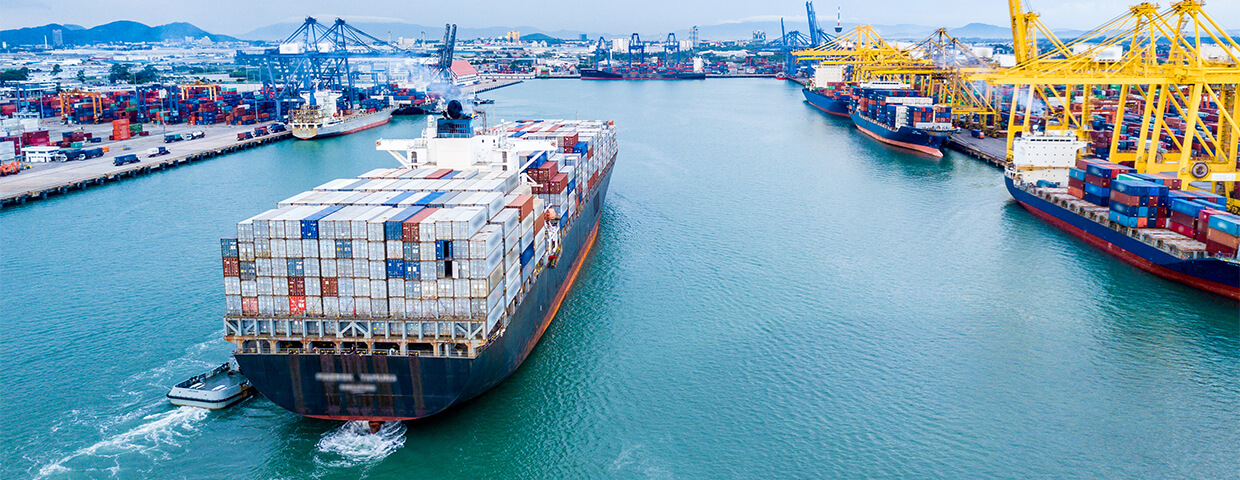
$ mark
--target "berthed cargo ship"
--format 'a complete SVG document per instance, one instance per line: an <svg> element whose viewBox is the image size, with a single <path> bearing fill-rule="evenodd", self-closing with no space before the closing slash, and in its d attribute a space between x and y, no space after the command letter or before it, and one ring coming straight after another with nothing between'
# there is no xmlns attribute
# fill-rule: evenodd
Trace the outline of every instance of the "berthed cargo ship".
<svg viewBox="0 0 1240 480"><path fill-rule="evenodd" d="M1240 243L1240 216L1225 213L1225 198L1209 192L1182 190L1180 180L1170 175L1149 175L1133 173L1131 168L1097 159L1076 159L1076 151L1087 145L1067 131L1017 137L1013 147L1013 162L1004 174L1007 190L1020 204L1040 218L1089 243L1141 269L1165 278L1240 301L1240 261L1235 257Z"/></svg>
<svg viewBox="0 0 1240 480"><path fill-rule="evenodd" d="M504 380L525 361L564 301L595 240L617 150L614 125L604 121L543 120L506 123L477 134L467 119L430 119L422 139L377 141L377 147L399 159L402 168L378 169L354 179L335 180L281 202L277 208L238 223L238 238L222 240L226 307L225 338L235 345L234 357L255 388L279 406L307 417L338 420L392 421L424 418L473 398Z"/></svg>
<svg viewBox="0 0 1240 480"><path fill-rule="evenodd" d="M370 111L363 110L355 111L342 111L338 109L336 103L341 94L329 92L317 92L313 94L316 101L308 103L291 113L289 127L294 137L302 140L335 136L347 134L383 125L389 122L395 108L390 106Z"/></svg>
<svg viewBox="0 0 1240 480"><path fill-rule="evenodd" d="M934 105L934 98L920 96L906 84L895 82L868 82L853 88L851 118L858 129L868 136L883 143L920 152L936 157L943 157L941 147L949 136L956 131L951 122L951 107L946 105Z"/></svg>
<svg viewBox="0 0 1240 480"><path fill-rule="evenodd" d="M700 80L706 78L705 73L689 71L683 67L673 68L645 68L604 67L583 69L579 71L582 80Z"/></svg>
<svg viewBox="0 0 1240 480"><path fill-rule="evenodd" d="M845 81L847 70L851 67L838 65L822 65L814 69L814 77L802 90L807 102L812 106L828 114L846 118L850 117L851 95L852 87Z"/></svg>

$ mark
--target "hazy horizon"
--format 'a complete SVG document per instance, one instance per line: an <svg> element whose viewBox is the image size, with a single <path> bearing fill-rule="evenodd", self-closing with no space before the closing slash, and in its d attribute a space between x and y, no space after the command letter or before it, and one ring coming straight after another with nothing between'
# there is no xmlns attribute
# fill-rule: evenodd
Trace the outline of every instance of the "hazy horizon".
<svg viewBox="0 0 1240 480"><path fill-rule="evenodd" d="M783 17L792 29L800 28L806 17L802 0L773 3L730 0L670 4L648 0L582 3L565 0L546 0L535 9L524 3L482 0L418 6L419 11L409 14L408 3L385 0L344 4L320 0L247 2L232 0L193 3L153 9L148 1L116 0L104 3L79 0L0 0L0 9L7 14L0 19L0 29L31 27L55 23L91 27L125 19L153 25L185 21L209 32L239 37L259 28L278 23L302 21L307 15L326 20L340 17L354 23L397 22L430 25L453 23L472 28L529 26L546 31L566 30L621 33L632 31L681 31L692 25L707 26L750 21L777 21ZM995 0L959 0L947 9L939 2L909 1L842 5L842 22L885 25L908 24L953 28L977 22L1005 27L1010 24L1006 2ZM1071 1L1066 0L1025 1L1051 29L1090 29L1125 12L1132 1L1111 0ZM1204 8L1223 28L1230 30L1240 29L1240 2L1213 2ZM814 4L821 26L828 29L835 24L837 3L819 1Z"/></svg>

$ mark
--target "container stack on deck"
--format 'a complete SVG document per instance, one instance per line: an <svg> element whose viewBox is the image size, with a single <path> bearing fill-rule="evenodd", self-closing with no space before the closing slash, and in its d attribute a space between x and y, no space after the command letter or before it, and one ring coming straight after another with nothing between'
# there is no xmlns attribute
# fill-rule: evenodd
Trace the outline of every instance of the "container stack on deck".
<svg viewBox="0 0 1240 480"><path fill-rule="evenodd" d="M1240 216L1226 213L1226 198L1209 192L1181 189L1182 181L1171 174L1133 174L1133 168L1097 159L1081 159L1070 172L1068 194L1096 205L1109 208L1108 219L1122 227L1167 229L1204 244L1208 254L1235 257L1240 246Z"/></svg>
<svg viewBox="0 0 1240 480"><path fill-rule="evenodd" d="M260 316L280 315L330 317L461 318L486 321L489 332L549 251L543 201L523 192L515 173L420 169L380 169L357 178L334 181L281 202L280 207L238 223L238 238L222 240L227 315Z"/></svg>
<svg viewBox="0 0 1240 480"><path fill-rule="evenodd" d="M592 190L598 179L605 158L609 158L616 150L615 137L603 133L611 130L601 122L560 122L554 125L538 121L521 121L506 129L509 136L537 140L550 140L558 149L553 151L523 152L522 157L532 159L525 172L536 184L532 192L561 216L571 215L582 200L582 192Z"/></svg>

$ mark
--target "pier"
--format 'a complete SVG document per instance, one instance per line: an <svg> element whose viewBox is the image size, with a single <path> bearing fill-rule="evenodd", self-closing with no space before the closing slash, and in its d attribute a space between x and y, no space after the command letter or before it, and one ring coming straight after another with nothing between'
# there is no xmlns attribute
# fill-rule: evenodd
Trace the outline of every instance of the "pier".
<svg viewBox="0 0 1240 480"><path fill-rule="evenodd" d="M0 177L0 207L20 204L107 183L154 172L232 152L291 138L291 131L286 131L238 141L235 134L254 130L250 125L245 128L178 126L175 133L199 130L206 132L206 138L164 144L162 133L120 142L101 144L109 147L110 151L101 157L88 160L35 164L15 175ZM120 166L113 165L117 155L136 154L141 161ZM146 149L158 146L166 147L171 153L155 157L147 157Z"/></svg>
<svg viewBox="0 0 1240 480"><path fill-rule="evenodd" d="M996 167L1003 168L1008 165L1006 153L1006 140L1002 138L976 138L964 133L956 133L951 136L947 143L948 147L970 156L984 161Z"/></svg>

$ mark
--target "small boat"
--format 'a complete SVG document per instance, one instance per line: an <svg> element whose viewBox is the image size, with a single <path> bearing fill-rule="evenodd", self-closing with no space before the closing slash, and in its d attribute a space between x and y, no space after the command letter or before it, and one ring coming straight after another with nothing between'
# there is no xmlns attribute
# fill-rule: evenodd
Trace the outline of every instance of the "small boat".
<svg viewBox="0 0 1240 480"><path fill-rule="evenodd" d="M476 105L481 105L494 104L494 100L492 99L481 99L476 96L473 99L473 103Z"/></svg>
<svg viewBox="0 0 1240 480"><path fill-rule="evenodd" d="M251 382L229 361L208 372L197 375L175 385L166 396L172 404L180 406L189 406L210 409L221 409L226 408L243 400L254 392Z"/></svg>

